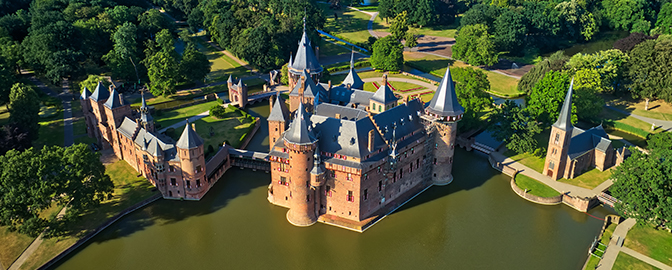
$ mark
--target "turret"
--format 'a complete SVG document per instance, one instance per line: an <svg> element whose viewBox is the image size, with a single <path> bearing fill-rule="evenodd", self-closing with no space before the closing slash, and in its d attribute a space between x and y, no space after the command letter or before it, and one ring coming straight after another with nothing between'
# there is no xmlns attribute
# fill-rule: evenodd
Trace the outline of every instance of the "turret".
<svg viewBox="0 0 672 270"><path fill-rule="evenodd" d="M140 123L143 128L150 132L155 132L154 124L153 119L149 111L149 107L147 106L146 101L144 97L144 93L143 91L141 95L142 97L142 101L140 109L141 116L140 117Z"/></svg>
<svg viewBox="0 0 672 270"><path fill-rule="evenodd" d="M375 114L380 113L395 107L398 99L394 94L387 84L387 75L383 75L383 81L381 85L370 99L369 107L369 111Z"/></svg>
<svg viewBox="0 0 672 270"><path fill-rule="evenodd" d="M284 101L278 91L277 97L274 102L271 96L271 111L267 119L269 130L269 145L271 151L274 145L281 137L287 128L290 113Z"/></svg>
<svg viewBox="0 0 672 270"><path fill-rule="evenodd" d="M293 112L299 107L299 103L303 103L303 105L308 112L312 112L315 103L315 99L319 97L319 92L324 91L322 87L315 83L306 69L302 74L299 78L299 82L297 83L289 94L290 102L290 111Z"/></svg>
<svg viewBox="0 0 672 270"><path fill-rule="evenodd" d="M359 89L363 89L363 88L364 83L358 75L354 68L354 49L351 53L350 69L348 74L342 83L342 85L346 85L344 86L350 85L351 88Z"/></svg>
<svg viewBox="0 0 672 270"><path fill-rule="evenodd" d="M433 153L433 161L432 180L435 185L446 185L452 182L453 178L452 173L452 167L457 127L457 123L462 117L464 113L464 108L459 104L453 81L450 72L450 68L448 68L431 101L425 110L426 117L432 124L429 131L433 133L435 147Z"/></svg>
<svg viewBox="0 0 672 270"><path fill-rule="evenodd" d="M304 25L302 38L299 42L296 54L293 59L290 54L290 61L288 65L289 84L290 90L298 83L298 79L305 69L308 71L310 77L315 80L319 80L323 70L313 49L310 40L307 35L305 24L305 16L304 19Z"/></svg>
<svg viewBox="0 0 672 270"><path fill-rule="evenodd" d="M84 87L80 96L80 103L83 114L85 121L87 132L88 137L94 137L96 136L95 132L96 128L94 119L95 117L92 110L91 102L89 99L91 93L88 88Z"/></svg>
<svg viewBox="0 0 672 270"><path fill-rule="evenodd" d="M287 214L287 218L290 223L296 226L309 226L313 224L317 221L317 215L315 211L315 205L317 201L316 195L314 190L310 188L311 182L311 173L309 172L313 166L313 162L317 140L308 128L309 115L306 113L302 104L300 104L294 119L290 125L289 129L284 133L284 143L289 155L291 163L289 188L290 192L290 209Z"/></svg>
<svg viewBox="0 0 672 270"><path fill-rule="evenodd" d="M311 187L314 189L318 188L323 185L324 185L325 181L324 174L326 170L325 170L324 166L321 162L321 154L319 148L319 144L316 143L316 147L315 152L313 158L313 167L310 172L311 176ZM322 193L318 192L315 196L319 196Z"/></svg>
<svg viewBox="0 0 672 270"><path fill-rule="evenodd" d="M187 122L184 131L175 145L180 160L183 180L183 185L180 186L184 188L185 199L200 199L205 193L209 189L209 185L206 181L205 169L204 146L203 140L198 135L188 121Z"/></svg>
<svg viewBox="0 0 672 270"><path fill-rule="evenodd" d="M552 126L543 173L552 179L555 180L565 177L567 164L568 153L573 127L571 120L572 97L573 89L573 78L567 93L558 119Z"/></svg>

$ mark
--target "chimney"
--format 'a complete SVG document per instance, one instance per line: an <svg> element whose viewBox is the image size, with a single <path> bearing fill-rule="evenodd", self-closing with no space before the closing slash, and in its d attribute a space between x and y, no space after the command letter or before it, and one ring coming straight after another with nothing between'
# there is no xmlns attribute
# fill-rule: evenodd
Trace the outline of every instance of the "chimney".
<svg viewBox="0 0 672 270"><path fill-rule="evenodd" d="M369 152L373 152L374 146L374 131L373 129L369 131L368 138L368 148Z"/></svg>
<svg viewBox="0 0 672 270"><path fill-rule="evenodd" d="M319 61L319 46L316 46L315 48L315 52L316 60Z"/></svg>
<svg viewBox="0 0 672 270"><path fill-rule="evenodd" d="M303 96L303 93L305 89L305 84L306 78L302 76L301 79L301 85L299 89L299 95L302 96Z"/></svg>
<svg viewBox="0 0 672 270"><path fill-rule="evenodd" d="M330 79L328 82L328 90L331 90L332 86L332 83Z"/></svg>
<svg viewBox="0 0 672 270"><path fill-rule="evenodd" d="M123 94L120 93L119 96L120 101L121 105L125 105L124 97Z"/></svg>
<svg viewBox="0 0 672 270"><path fill-rule="evenodd" d="M383 86L387 85L387 74L383 74L383 80L382 84Z"/></svg>
<svg viewBox="0 0 672 270"><path fill-rule="evenodd" d="M341 117L340 113L336 113L335 116L336 119L341 119Z"/></svg>

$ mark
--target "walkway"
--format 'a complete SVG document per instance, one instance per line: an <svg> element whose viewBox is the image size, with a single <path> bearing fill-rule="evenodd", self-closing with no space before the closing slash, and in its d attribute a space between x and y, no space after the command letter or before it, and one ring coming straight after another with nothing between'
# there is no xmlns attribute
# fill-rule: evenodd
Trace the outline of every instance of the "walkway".
<svg viewBox="0 0 672 270"><path fill-rule="evenodd" d="M655 126L669 132L672 131L672 121L668 121L650 118L638 115L612 106L606 103L605 107L610 109L627 115L643 121L649 123L657 125Z"/></svg>
<svg viewBox="0 0 672 270"><path fill-rule="evenodd" d="M60 99L62 101L64 124L64 147L71 146L74 142L74 133L72 111L71 107L72 95L68 80L66 79L62 80L62 85L63 91L59 94L54 92L41 81L34 76L35 75L30 75L29 79L36 87L49 96ZM22 70L21 73L26 74L27 72Z"/></svg>
<svg viewBox="0 0 672 270"><path fill-rule="evenodd" d="M22 265L37 249L41 244L43 241L43 233L41 233L23 252L9 267L8 270L19 270ZM57 217L59 219L65 214L66 208L64 206L58 214Z"/></svg>
<svg viewBox="0 0 672 270"><path fill-rule="evenodd" d="M509 166L515 169L520 173L527 176L539 181L549 186L557 191L561 193L569 193L569 195L587 198L596 196L600 193L595 191L556 181L524 165L509 158L498 152L492 152L491 155L495 161L500 162L505 165Z"/></svg>

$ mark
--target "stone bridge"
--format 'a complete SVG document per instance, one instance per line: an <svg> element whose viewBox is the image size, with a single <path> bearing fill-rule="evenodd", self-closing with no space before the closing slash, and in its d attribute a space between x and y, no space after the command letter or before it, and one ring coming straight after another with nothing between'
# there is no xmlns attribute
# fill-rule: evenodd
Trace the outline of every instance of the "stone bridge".
<svg viewBox="0 0 672 270"><path fill-rule="evenodd" d="M229 151L230 162L230 166L236 166L242 168L249 168L255 170L262 170L270 173L270 163L268 159L268 153L245 150L235 149L231 148Z"/></svg>
<svg viewBox="0 0 672 270"><path fill-rule="evenodd" d="M273 91L262 92L258 92L248 95L248 100L247 105L253 104L257 102L269 99L270 97L275 95L279 92L281 93L284 91L280 90L271 90Z"/></svg>

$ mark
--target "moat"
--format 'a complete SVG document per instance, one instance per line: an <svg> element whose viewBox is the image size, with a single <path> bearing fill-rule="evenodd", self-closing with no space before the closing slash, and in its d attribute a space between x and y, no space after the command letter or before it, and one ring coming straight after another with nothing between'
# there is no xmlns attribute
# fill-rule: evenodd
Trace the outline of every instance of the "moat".
<svg viewBox="0 0 672 270"><path fill-rule="evenodd" d="M328 269L460 269L580 269L587 257L587 249L602 226L602 221L563 205L551 206L536 205L522 199L511 191L508 177L491 168L485 156L457 148L453 173L454 181L449 186L432 187L364 233L358 233L319 223L307 228L299 228L288 223L285 217L287 209L271 205L266 199L270 174L232 168L224 176L200 202L160 200L120 220L62 261L57 269L295 269L319 268ZM267 129L264 123L247 149L261 151L268 151ZM250 107L252 115L268 116L268 103ZM601 218L612 211L598 206L588 213Z"/></svg>

